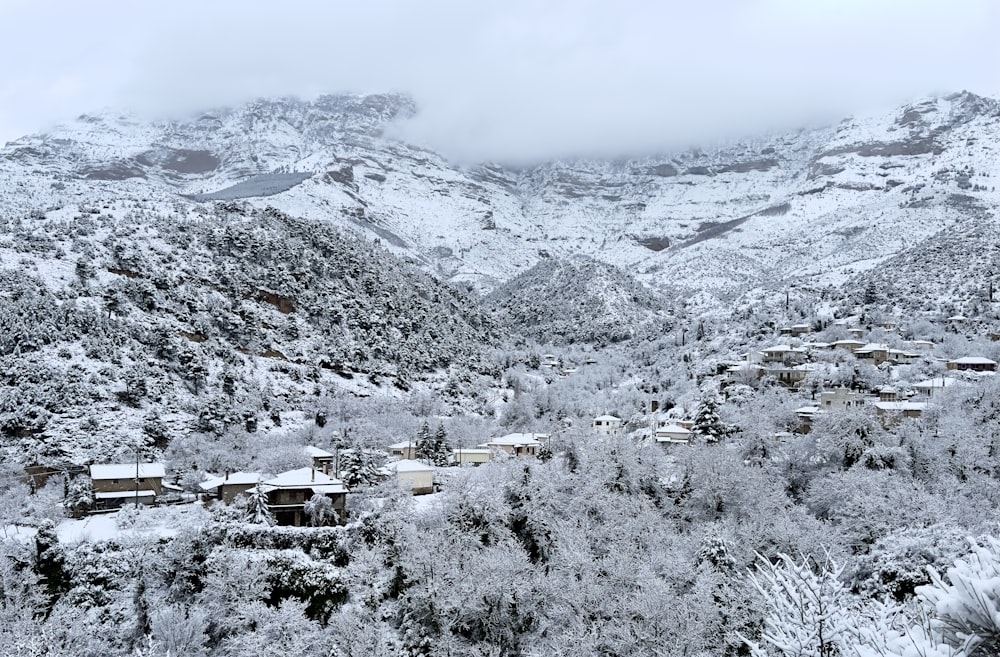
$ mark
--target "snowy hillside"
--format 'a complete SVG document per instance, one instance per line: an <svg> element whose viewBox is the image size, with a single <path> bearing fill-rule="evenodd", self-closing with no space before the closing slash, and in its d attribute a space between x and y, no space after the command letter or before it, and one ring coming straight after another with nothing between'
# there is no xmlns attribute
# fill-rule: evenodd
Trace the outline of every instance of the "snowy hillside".
<svg viewBox="0 0 1000 657"><path fill-rule="evenodd" d="M589 343L602 346L661 329L670 322L665 302L626 274L610 265L579 256L573 260L546 259L513 279L484 299L485 305L493 310L497 321L512 334L527 335L542 343Z"/></svg>
<svg viewBox="0 0 1000 657"><path fill-rule="evenodd" d="M83 213L56 211L2 224L1 246L3 294L0 310L0 357L4 374L0 386L0 445L6 457L45 462L124 458L137 446L151 451L193 431L212 435L244 425L250 431L281 426L282 414L323 411L330 389L368 395L378 390L389 396L409 389L413 382L454 365L465 373L488 369L482 350L498 338L492 322L470 299L367 241L272 210L257 211L234 204L196 215L163 217L136 200L111 202Z"/></svg>
<svg viewBox="0 0 1000 657"><path fill-rule="evenodd" d="M311 102L288 99L260 101L235 109L213 111L187 121L143 123L133 118L111 115L85 116L50 133L22 138L0 150L1 211L9 216L86 201L97 195L138 195L167 213L245 196L252 206L273 206L291 214L360 230L447 280L470 282L487 292L548 256L588 255L628 271L653 288L674 288L689 295L698 290L710 305L750 288L775 286L791 279L812 285L837 284L995 205L1000 102L965 93L925 100L882 115L850 118L831 128L753 139L718 149L612 161L557 161L519 170L493 164L462 168L423 148L386 138L385 131L420 110L402 96L323 97Z"/></svg>

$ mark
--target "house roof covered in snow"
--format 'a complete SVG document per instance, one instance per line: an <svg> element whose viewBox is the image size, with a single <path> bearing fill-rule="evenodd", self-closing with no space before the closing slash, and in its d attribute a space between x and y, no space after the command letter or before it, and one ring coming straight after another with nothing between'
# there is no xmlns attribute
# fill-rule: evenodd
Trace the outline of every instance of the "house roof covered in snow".
<svg viewBox="0 0 1000 657"><path fill-rule="evenodd" d="M927 404L922 402L877 402L873 405L879 410L900 412L909 411L922 411L926 408Z"/></svg>
<svg viewBox="0 0 1000 657"><path fill-rule="evenodd" d="M793 347L786 344L779 344L761 350L761 352L769 354L774 353L804 353L804 349L797 347Z"/></svg>
<svg viewBox="0 0 1000 657"><path fill-rule="evenodd" d="M90 475L92 480L109 480L142 478L164 478L165 472L163 464L157 463L129 463L127 464L94 464L90 466Z"/></svg>
<svg viewBox="0 0 1000 657"><path fill-rule="evenodd" d="M956 359L948 362L962 365L997 365L996 361L984 357L969 356Z"/></svg>
<svg viewBox="0 0 1000 657"><path fill-rule="evenodd" d="M309 488L316 490L316 486L330 486L334 489L325 492L347 492L347 489L340 480L332 477L314 468L306 467L295 470L285 472L263 482L265 490L272 490L282 488Z"/></svg>
<svg viewBox="0 0 1000 657"><path fill-rule="evenodd" d="M881 343L868 343L855 350L855 354L862 353L869 353L877 351L883 351L888 352L889 348L887 344Z"/></svg>
<svg viewBox="0 0 1000 657"><path fill-rule="evenodd" d="M548 439L548 434L536 433L513 433L497 438L492 438L485 444L489 446L498 445L508 446L535 445L540 445L540 441Z"/></svg>
<svg viewBox="0 0 1000 657"><path fill-rule="evenodd" d="M691 432L687 429L677 424L672 424L656 429L656 433L669 434L690 434Z"/></svg>
<svg viewBox="0 0 1000 657"><path fill-rule="evenodd" d="M258 472L235 472L227 474L228 476L221 476L213 477L203 482L199 485L202 490L212 490L224 485L252 485L262 481L262 474Z"/></svg>
<svg viewBox="0 0 1000 657"><path fill-rule="evenodd" d="M334 454L320 448L311 445L304 448L305 452L311 457L316 458L333 458Z"/></svg>
<svg viewBox="0 0 1000 657"><path fill-rule="evenodd" d="M415 460L405 459L388 463L385 467L389 472L422 472L435 471L434 467Z"/></svg>

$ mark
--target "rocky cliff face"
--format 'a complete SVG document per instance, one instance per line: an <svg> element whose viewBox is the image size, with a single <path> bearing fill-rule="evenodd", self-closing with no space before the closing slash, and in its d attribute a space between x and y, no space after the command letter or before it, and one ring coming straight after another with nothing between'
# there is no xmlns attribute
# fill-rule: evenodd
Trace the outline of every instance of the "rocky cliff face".
<svg viewBox="0 0 1000 657"><path fill-rule="evenodd" d="M447 280L465 281L487 292L544 259L581 254L621 267L652 287L668 287L712 304L751 288L780 285L792 279L801 285L837 285L951 226L987 220L996 204L997 151L1000 147L1000 102L963 93L925 100L883 115L847 119L835 127L749 140L719 149L613 161L556 161L518 170L495 164L457 167L434 152L386 137L387 129L418 111L409 99L395 94L358 97L326 96L311 102L289 99L261 100L239 108L209 112L185 121L149 122L113 115L84 116L47 134L21 138L0 151L1 211L9 216L111 198L140 198L166 214L187 215L210 203L235 201L329 222L362 232Z"/></svg>

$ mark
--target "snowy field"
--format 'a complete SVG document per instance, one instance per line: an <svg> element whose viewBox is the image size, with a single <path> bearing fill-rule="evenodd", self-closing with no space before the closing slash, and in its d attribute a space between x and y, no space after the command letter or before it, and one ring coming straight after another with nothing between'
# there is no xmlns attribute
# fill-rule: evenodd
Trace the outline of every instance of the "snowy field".
<svg viewBox="0 0 1000 657"><path fill-rule="evenodd" d="M181 527L193 527L201 524L207 519L207 513L201 504L195 503L181 506L142 508L137 512L131 509L111 513L89 516L79 519L64 519L57 524L55 529L61 543L68 545L74 545L85 542L93 542L132 537L171 537L176 535ZM31 540L37 531L35 527L16 525L6 525L1 532L4 540Z"/></svg>

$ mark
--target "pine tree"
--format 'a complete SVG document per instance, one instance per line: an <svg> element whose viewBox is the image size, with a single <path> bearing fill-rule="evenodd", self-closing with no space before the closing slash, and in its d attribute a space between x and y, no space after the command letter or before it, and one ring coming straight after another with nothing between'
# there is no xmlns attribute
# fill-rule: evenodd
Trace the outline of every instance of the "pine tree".
<svg viewBox="0 0 1000 657"><path fill-rule="evenodd" d="M728 428L722 421L718 411L719 402L714 390L704 393L697 409L691 433L709 443L717 443L722 441L728 432Z"/></svg>
<svg viewBox="0 0 1000 657"><path fill-rule="evenodd" d="M447 441L447 433L442 423L439 423L432 442L432 451L431 460L433 465L440 467L447 467L450 461L451 451Z"/></svg>
<svg viewBox="0 0 1000 657"><path fill-rule="evenodd" d="M428 461L432 460L434 453L433 441L428 423L425 421L418 432L415 443L415 459L423 461Z"/></svg>
<svg viewBox="0 0 1000 657"><path fill-rule="evenodd" d="M370 454L360 449L354 449L341 452L340 463L342 480L347 487L352 489L361 486L370 486L377 482L379 478L378 467Z"/></svg>
<svg viewBox="0 0 1000 657"><path fill-rule="evenodd" d="M250 490L246 508L247 520L252 523L259 524L274 525L274 518L269 506L267 495L260 484L259 484Z"/></svg>
<svg viewBox="0 0 1000 657"><path fill-rule="evenodd" d="M60 596L69 589L69 580L70 576L65 567L65 554L56 534L54 524L51 520L46 519L39 528L35 537L35 549L34 570L45 589L49 602L48 612Z"/></svg>

